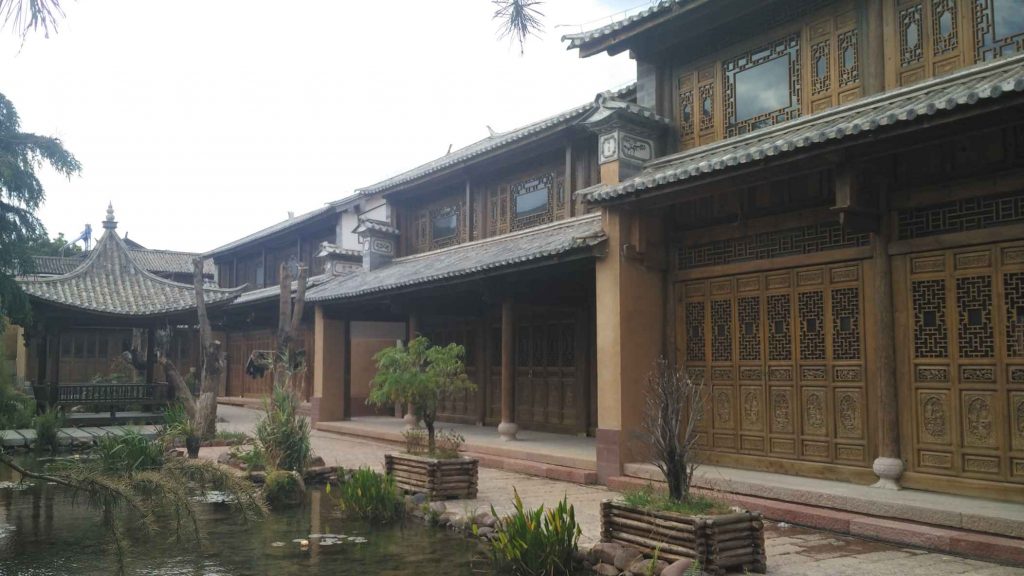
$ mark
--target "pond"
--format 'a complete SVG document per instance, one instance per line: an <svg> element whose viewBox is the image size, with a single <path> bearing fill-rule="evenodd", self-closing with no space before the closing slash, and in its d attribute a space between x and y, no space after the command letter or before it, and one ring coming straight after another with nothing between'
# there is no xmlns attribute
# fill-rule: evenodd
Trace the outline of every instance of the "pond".
<svg viewBox="0 0 1024 576"><path fill-rule="evenodd" d="M309 490L304 506L272 513L265 521L246 524L229 514L224 504L198 504L204 530L202 549L196 551L194 538L175 542L173 535L158 533L146 539L134 537L127 566L128 574L205 576L350 574L371 576L426 575L466 576L486 570L487 564L481 561L478 543L441 530L425 527L412 518L403 525L382 528L342 518L330 496L318 490ZM0 576L106 576L115 572L116 565L98 518L100 512L81 503L72 503L69 492L57 486L25 483L12 485L12 472L0 464ZM39 464L27 459L25 467L39 468ZM297 540L308 540L307 547Z"/></svg>

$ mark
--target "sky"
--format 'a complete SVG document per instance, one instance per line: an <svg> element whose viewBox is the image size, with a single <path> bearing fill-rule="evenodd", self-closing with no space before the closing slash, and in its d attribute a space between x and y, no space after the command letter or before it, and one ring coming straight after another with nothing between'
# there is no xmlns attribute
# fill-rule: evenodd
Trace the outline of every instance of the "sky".
<svg viewBox="0 0 1024 576"><path fill-rule="evenodd" d="M56 35L30 34L24 43L9 29L0 34L0 89L17 107L24 131L59 137L84 166L81 175L68 180L47 169L40 174L48 196L39 214L51 235L77 236L87 221L98 234L108 201L113 204L121 233L150 248L207 251L286 218L289 211L301 214L367 186L487 136L487 125L502 132L589 101L599 92L633 82L636 64L625 54L581 59L559 40L562 34L601 26L628 10L644 6L644 0L549 0L540 6L546 28L540 38L531 38L521 56L518 46L497 38L489 0L312 1L294 4L259 0L64 0L65 16Z"/></svg>

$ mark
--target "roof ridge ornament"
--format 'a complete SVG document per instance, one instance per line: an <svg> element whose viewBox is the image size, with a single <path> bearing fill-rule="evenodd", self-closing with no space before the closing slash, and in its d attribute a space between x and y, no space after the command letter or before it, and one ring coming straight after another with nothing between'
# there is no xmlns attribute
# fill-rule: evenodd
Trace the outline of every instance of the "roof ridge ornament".
<svg viewBox="0 0 1024 576"><path fill-rule="evenodd" d="M108 203L108 207L106 211L106 217L103 223L103 228L106 230L116 230L117 226L117 222L114 216L114 211L112 207L112 203Z"/></svg>

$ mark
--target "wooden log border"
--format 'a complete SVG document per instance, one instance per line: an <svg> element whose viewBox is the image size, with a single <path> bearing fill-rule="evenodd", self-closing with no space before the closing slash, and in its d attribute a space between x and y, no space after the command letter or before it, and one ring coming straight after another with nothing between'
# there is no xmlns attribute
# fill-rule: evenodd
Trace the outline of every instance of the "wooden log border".
<svg viewBox="0 0 1024 576"><path fill-rule="evenodd" d="M431 500L454 498L476 499L478 484L478 460L469 458L446 459L442 460L404 454L385 454L385 471L394 478L397 487L406 492L427 494Z"/></svg>
<svg viewBox="0 0 1024 576"><path fill-rule="evenodd" d="M601 502L601 541L621 543L638 547L653 555L657 550L658 558L671 562L685 557L699 560L704 571L713 574L723 574L731 569L760 573L766 573L763 514L749 511L713 516L690 516L669 512L647 510L610 500Z"/></svg>

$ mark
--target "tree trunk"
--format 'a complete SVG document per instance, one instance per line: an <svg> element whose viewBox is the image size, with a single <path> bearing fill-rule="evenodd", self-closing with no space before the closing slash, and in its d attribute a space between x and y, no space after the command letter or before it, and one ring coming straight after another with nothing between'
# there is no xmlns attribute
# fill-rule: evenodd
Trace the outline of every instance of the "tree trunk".
<svg viewBox="0 0 1024 576"><path fill-rule="evenodd" d="M292 275L286 263L282 263L279 270L279 319L276 342L276 356L274 360L274 385L285 390L298 400L303 387L304 367L299 364L305 361L299 359L300 352L294 344L300 334L308 272L306 267L299 265L296 281L296 292L293 303L291 292Z"/></svg>
<svg viewBox="0 0 1024 576"><path fill-rule="evenodd" d="M427 430L428 436L428 453L432 456L435 452L436 447L435 434L435 423L433 414L423 414L422 419Z"/></svg>

